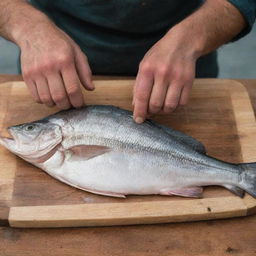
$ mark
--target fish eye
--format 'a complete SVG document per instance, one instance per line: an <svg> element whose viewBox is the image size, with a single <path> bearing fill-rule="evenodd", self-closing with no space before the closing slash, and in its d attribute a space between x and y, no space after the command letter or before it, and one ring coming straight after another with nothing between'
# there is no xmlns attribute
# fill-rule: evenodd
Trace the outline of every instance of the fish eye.
<svg viewBox="0 0 256 256"><path fill-rule="evenodd" d="M28 125L25 127L26 132L27 131L33 131L34 130L36 126L32 124Z"/></svg>

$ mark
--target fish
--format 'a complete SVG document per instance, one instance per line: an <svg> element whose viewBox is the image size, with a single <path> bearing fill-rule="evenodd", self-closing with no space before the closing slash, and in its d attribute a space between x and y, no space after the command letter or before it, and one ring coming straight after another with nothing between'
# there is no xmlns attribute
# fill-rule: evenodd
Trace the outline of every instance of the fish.
<svg viewBox="0 0 256 256"><path fill-rule="evenodd" d="M85 191L101 195L124 198L128 195L158 195L190 197L198 198L202 197L203 187L213 185L225 187L242 198L245 191L256 198L256 163L247 163L235 164L222 161L207 155L204 145L197 140L181 132L148 119L143 124L138 124L133 121L132 112L109 105L90 105L79 109L65 110L36 121L8 127L9 137L0 136L0 144L19 157L41 169L56 179L69 185Z"/></svg>

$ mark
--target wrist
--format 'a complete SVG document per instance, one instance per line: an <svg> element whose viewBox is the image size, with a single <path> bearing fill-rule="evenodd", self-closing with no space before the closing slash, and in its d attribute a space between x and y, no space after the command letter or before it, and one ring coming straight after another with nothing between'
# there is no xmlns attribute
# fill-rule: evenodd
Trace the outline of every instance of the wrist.
<svg viewBox="0 0 256 256"><path fill-rule="evenodd" d="M175 41L177 45L177 47L181 48L184 53L185 55L185 53L190 57L196 60L203 55L204 55L205 42L205 38L203 35L203 31L198 31L190 24L186 24L185 19L184 21L176 25L167 32L166 36L172 39L173 43Z"/></svg>
<svg viewBox="0 0 256 256"><path fill-rule="evenodd" d="M13 42L17 44L21 49L25 46L26 46L28 41L35 40L39 37L43 37L47 38L49 34L50 29L53 27L53 23L46 17L38 17L34 19L32 19L29 21L24 21L24 23L17 27L13 29L12 34Z"/></svg>
<svg viewBox="0 0 256 256"><path fill-rule="evenodd" d="M40 32L42 28L53 24L48 17L43 13L33 7L29 4L25 2L19 2L19 6L16 2L18 6L14 6L13 7L11 3L7 11L9 12L5 23L3 27L3 35L9 40L14 42L20 47L23 45L29 36L30 35L34 35L35 31Z"/></svg>
<svg viewBox="0 0 256 256"><path fill-rule="evenodd" d="M244 19L242 15L232 4L227 1L223 0L207 0L200 8L175 26L166 34L176 35L178 42L183 45L184 48L197 59L198 58L216 49L222 45L228 42L238 34L244 28L246 24Z"/></svg>

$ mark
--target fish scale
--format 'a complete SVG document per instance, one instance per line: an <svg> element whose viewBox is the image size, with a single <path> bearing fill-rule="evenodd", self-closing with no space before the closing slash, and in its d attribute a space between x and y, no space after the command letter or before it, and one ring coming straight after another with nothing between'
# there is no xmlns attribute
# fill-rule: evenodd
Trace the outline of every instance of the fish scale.
<svg viewBox="0 0 256 256"><path fill-rule="evenodd" d="M0 138L0 143L14 153L43 170L55 178L65 183L83 190L103 195L121 197L131 194L145 195L150 194L175 195L193 197L200 197L202 192L201 186L216 185L224 186L241 197L244 190L256 197L256 163L237 164L227 163L206 155L204 146L197 140L180 132L147 119L143 124L136 124L133 120L131 112L112 106L95 106L63 111L31 123L14 126L8 129L14 138Z"/></svg>

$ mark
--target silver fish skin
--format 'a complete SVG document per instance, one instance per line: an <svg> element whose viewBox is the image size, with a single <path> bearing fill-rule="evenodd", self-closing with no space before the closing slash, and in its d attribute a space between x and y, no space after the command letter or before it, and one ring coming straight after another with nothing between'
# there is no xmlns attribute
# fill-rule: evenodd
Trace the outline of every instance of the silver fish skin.
<svg viewBox="0 0 256 256"><path fill-rule="evenodd" d="M215 185L224 186L241 197L245 191L256 197L256 163L236 164L227 163L206 155L204 146L195 139L180 132L148 120L142 124L136 124L133 120L131 112L112 106L104 106L96 105L82 108L69 110L60 112L38 121L10 127L9 131L13 138L0 138L0 143L18 156L42 169L55 178L65 183L83 190L98 194L121 197L131 194L142 195L152 194L169 195L176 195L188 197L202 197L202 186Z"/></svg>

